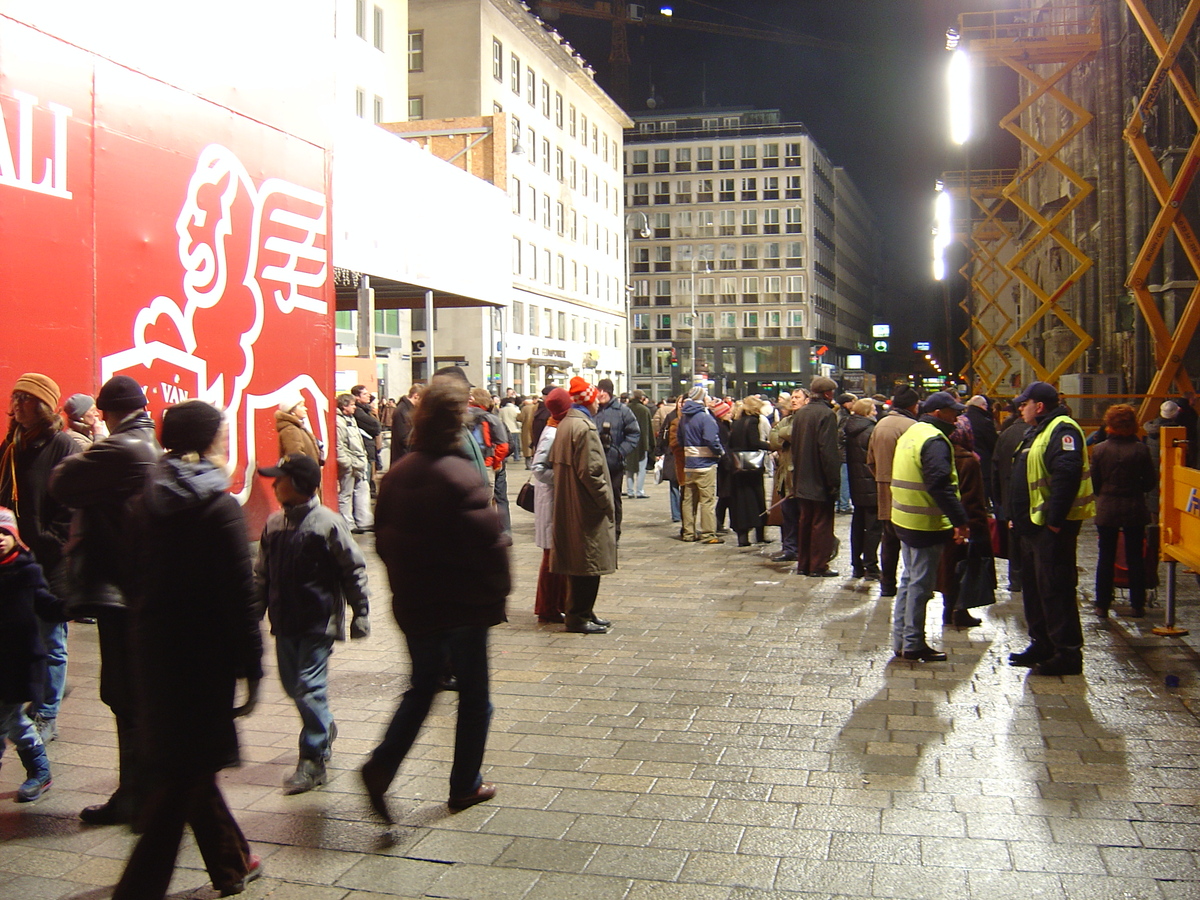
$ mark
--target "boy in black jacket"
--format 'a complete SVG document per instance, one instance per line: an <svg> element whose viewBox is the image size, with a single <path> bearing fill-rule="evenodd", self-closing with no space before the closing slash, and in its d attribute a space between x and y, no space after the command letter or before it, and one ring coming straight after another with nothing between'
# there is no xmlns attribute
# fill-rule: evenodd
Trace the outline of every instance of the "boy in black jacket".
<svg viewBox="0 0 1200 900"><path fill-rule="evenodd" d="M40 635L37 618L39 613L48 621L62 620L56 609L58 602L49 591L41 568L21 541L15 517L9 509L0 506L0 754L4 753L4 737L13 742L28 777L17 791L16 802L29 802L37 799L51 786L51 774L45 747L33 722L25 713L26 702L39 699L45 676L45 651Z"/></svg>

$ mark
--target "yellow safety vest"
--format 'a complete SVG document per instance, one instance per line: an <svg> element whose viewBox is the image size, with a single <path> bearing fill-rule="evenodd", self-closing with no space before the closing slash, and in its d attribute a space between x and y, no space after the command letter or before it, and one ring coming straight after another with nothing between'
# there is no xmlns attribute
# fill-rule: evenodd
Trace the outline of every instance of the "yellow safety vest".
<svg viewBox="0 0 1200 900"><path fill-rule="evenodd" d="M945 441L950 451L950 467L951 479L956 495L958 491L958 476L953 461L953 448L945 434L930 422L916 422L899 437L894 453L891 488L893 525L915 531L934 532L949 530L954 527L931 495L925 482L921 462L922 449L929 440L938 439Z"/></svg>
<svg viewBox="0 0 1200 900"><path fill-rule="evenodd" d="M1096 508L1090 472L1090 461L1084 434L1080 425L1068 416L1063 415L1051 420L1034 440L1027 454L1026 469L1030 500L1030 519L1034 525L1045 526L1045 505L1049 500L1051 488L1051 476L1045 464L1045 451L1049 446L1052 433L1060 422L1066 422L1073 426L1083 459L1082 475L1076 496L1067 514L1067 520L1082 520L1096 516Z"/></svg>

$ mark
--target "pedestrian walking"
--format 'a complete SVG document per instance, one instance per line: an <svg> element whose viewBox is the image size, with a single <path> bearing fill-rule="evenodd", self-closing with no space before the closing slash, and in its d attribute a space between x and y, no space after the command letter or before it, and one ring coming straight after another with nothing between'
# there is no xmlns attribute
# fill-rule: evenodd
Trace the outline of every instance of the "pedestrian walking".
<svg viewBox="0 0 1200 900"><path fill-rule="evenodd" d="M1037 675L1077 675L1082 673L1082 632L1076 595L1077 578L1076 551L1081 522L1097 514L1084 433L1061 403L1056 388L1044 382L1032 382L1016 400L1027 429L1016 452L1010 478L1008 499L1012 533L1018 535L1022 564L1023 605L1030 638L1029 647L1009 655L1010 665L1028 667Z"/></svg>
<svg viewBox="0 0 1200 900"><path fill-rule="evenodd" d="M414 417L410 452L383 477L377 507L377 550L387 570L395 619L404 635L411 662L410 684L382 739L360 771L371 807L387 823L393 822L385 795L428 714L448 660L458 684L458 714L447 806L456 811L493 798L496 786L483 781L481 769L492 711L489 693L488 630L506 620L505 601L511 588L507 539L491 502L491 492L472 463L460 455L469 391L464 377L436 374L423 394Z"/></svg>
<svg viewBox="0 0 1200 900"><path fill-rule="evenodd" d="M6 437L0 447L0 505L13 510L20 531L34 558L41 568L53 592L60 593L63 577L63 554L70 532L71 510L55 500L48 492L50 473L63 459L79 451L79 445L62 430L62 419L56 412L61 394L54 380L40 373L26 373L19 377L12 388L9 414L11 419ZM46 654L46 676L40 697L36 698L28 710L45 744L57 738L57 717L66 686L68 651L66 622L40 620L41 635Z"/></svg>
<svg viewBox="0 0 1200 900"><path fill-rule="evenodd" d="M37 728L25 712L25 704L39 696L45 659L38 619L52 620L62 617L61 603L50 593L41 569L21 539L15 515L6 508L0 507L0 660L4 661L0 669L0 757L3 753L5 739L12 743L24 768L26 778L16 790L16 802L34 802L51 786L52 778L48 757Z"/></svg>
<svg viewBox="0 0 1200 900"><path fill-rule="evenodd" d="M138 576L134 563L138 552L133 538L132 503L139 497L162 455L142 387L131 376L117 375L103 385L96 400L110 436L65 459L52 471L49 493L59 503L74 510L66 553L70 574L65 595L73 615L96 618L100 656L100 699L112 710L118 735L118 787L105 803L86 807L78 815L88 825L126 824L134 821L145 797L146 779L140 744L136 676L131 645L130 606Z"/></svg>
<svg viewBox="0 0 1200 900"><path fill-rule="evenodd" d="M368 484L371 477L370 459L364 445L362 431L357 427L354 398L350 395L342 394L336 398L337 414L336 418L337 458L339 485L339 510L354 534L373 530L373 518L370 505L371 494Z"/></svg>
<svg viewBox="0 0 1200 900"><path fill-rule="evenodd" d="M305 454L292 454L272 467L258 467L258 474L273 479L273 491L282 508L269 516L261 536L255 570L255 601L260 613L266 612L275 641L279 678L286 694L294 701L302 722L297 769L284 783L284 794L304 793L327 782L326 765L338 732L328 701L328 668L335 641L346 640L345 605L354 611L349 630L351 639L364 639L370 635L368 591L364 557L351 536L344 518L321 505L317 493L321 479L321 468Z"/></svg>
<svg viewBox="0 0 1200 900"><path fill-rule="evenodd" d="M880 597L893 597L897 595L898 586L897 575L901 549L900 541L891 520L891 486L894 452L900 436L917 421L919 398L916 390L908 385L901 385L894 391L889 412L877 422L868 443L867 464L874 474L877 488L877 515L881 523L880 558Z"/></svg>
<svg viewBox="0 0 1200 900"><path fill-rule="evenodd" d="M617 540L621 537L623 516L622 485L626 459L635 452L641 440L637 418L627 406L613 395L614 385L610 379L604 378L597 382L598 404L595 421L605 453L612 486L615 515L615 528Z"/></svg>
<svg viewBox="0 0 1200 900"><path fill-rule="evenodd" d="M1144 617L1146 600L1145 530L1150 521L1150 512L1146 503L1146 494L1157 484L1158 474L1149 448L1136 437L1137 427L1136 410L1128 404L1115 404L1105 412L1104 423L1109 437L1091 450L1091 475L1096 498L1096 523L1099 551L1095 583L1095 612L1102 618L1107 618L1114 599L1114 571L1117 564L1117 547L1119 539L1123 534L1131 613L1133 617Z"/></svg>
<svg viewBox="0 0 1200 900"><path fill-rule="evenodd" d="M235 716L248 714L257 703L262 647L258 615L254 606L252 567L241 508L228 490L228 430L219 409L193 399L166 410L159 438L166 451L137 505L136 534L138 581L132 619L133 655L139 693L138 718L150 788L138 824L142 831L112 896L114 900L161 900L169 888L185 824L190 825L213 886L223 897L240 893L264 872L260 858L252 853L217 784L216 773L241 763ZM239 680L247 681L245 704L235 708L235 692Z"/></svg>
<svg viewBox="0 0 1200 900"><path fill-rule="evenodd" d="M960 499L952 446L949 440L959 413L966 409L949 392L934 392L925 400L919 420L904 431L895 445L891 478L892 522L900 541L904 569L899 584L893 612L893 651L898 658L922 662L944 661L948 656L927 643L925 634L926 606L932 596L941 555L947 542L963 543L968 537L968 518Z"/></svg>
<svg viewBox="0 0 1200 900"><path fill-rule="evenodd" d="M554 502L551 571L568 577L569 584L565 626L568 632L587 634L604 634L612 624L598 617L594 609L602 576L616 572L617 552L612 486L606 456L593 418L598 406L599 391L576 375L569 384L573 406L559 420L556 437L547 457L554 471Z"/></svg>
<svg viewBox="0 0 1200 900"><path fill-rule="evenodd" d="M882 529L878 516L878 486L867 462L869 443L875 427L876 406L873 400L866 398L855 401L851 406L851 414L843 424L843 440L847 464L847 476L852 505L852 514L850 530L850 548L852 575L856 578L878 578L880 574L877 555Z"/></svg>
<svg viewBox="0 0 1200 900"><path fill-rule="evenodd" d="M554 517L554 470L549 461L550 451L556 437L558 424L572 406L570 395L564 389L556 388L546 398L546 403L551 412L551 417L544 429L532 462L535 503L535 543L543 552L539 571L535 601L535 612L540 623L563 623L565 616L569 583L567 576L551 571L551 551L553 547Z"/></svg>
<svg viewBox="0 0 1200 900"><path fill-rule="evenodd" d="M840 490L840 458L837 433L837 416L830 404L837 385L828 377L818 376L809 385L813 399L791 416L792 494L797 499L798 513L797 544L797 573L814 577L836 577L839 573L828 566L835 553L834 518L835 506Z"/></svg>
<svg viewBox="0 0 1200 900"><path fill-rule="evenodd" d="M648 406L646 395L640 390L635 390L628 407L635 417L639 433L638 443L625 460L625 473L626 481L625 494L627 499L646 499L645 482L647 467L652 464L656 433L653 429L652 415Z"/></svg>
<svg viewBox="0 0 1200 900"><path fill-rule="evenodd" d="M495 399L486 388L476 387L471 389L468 413L468 425L472 436L479 449L493 488L493 498L504 530L511 534L511 520L508 495L505 462L511 451L510 437L507 429L494 409Z"/></svg>

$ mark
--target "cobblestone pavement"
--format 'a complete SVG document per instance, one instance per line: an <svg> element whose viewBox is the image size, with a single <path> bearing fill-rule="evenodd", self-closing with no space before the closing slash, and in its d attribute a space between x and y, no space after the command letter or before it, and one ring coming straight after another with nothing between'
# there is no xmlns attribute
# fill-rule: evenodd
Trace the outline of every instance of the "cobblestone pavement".
<svg viewBox="0 0 1200 900"><path fill-rule="evenodd" d="M951 654L946 664L893 661L889 641L889 605L873 582L796 577L755 549L680 543L666 513L665 486L655 486L650 500L626 501L620 572L604 579L597 610L617 623L609 636L581 636L537 623L531 611L539 550L532 546L532 517L514 506L516 584L507 625L493 630L495 717L484 774L500 786L496 800L450 816L445 805L453 725L453 697L444 694L390 795L401 825L389 836L371 820L355 774L406 684L407 660L390 617L385 578L371 552L375 634L335 650L330 696L341 730L326 788L289 798L279 788L295 764L298 718L270 670L258 711L241 725L245 766L222 776L228 799L268 873L244 897L319 900L439 897L544 900L767 900L771 898L1194 898L1200 897L1200 729L1195 645L1147 635L1154 619L1101 622L1086 615L1086 676L1038 679L1004 664L1007 652L1025 646L1019 602L1004 594L978 629L941 629L938 600L931 604L930 640ZM22 773L11 753L0 780L0 898L108 898L133 840L123 828L86 828L76 817L82 806L103 801L114 785L115 745L111 716L98 700L95 628L71 626L70 689L51 751L55 786L34 805L12 803ZM174 897L215 897L189 837L172 888ZM1180 618L1197 630L1197 589L1189 575ZM1084 531L1081 587L1091 582L1094 536ZM519 464L510 473L513 496L524 479ZM1168 673L1183 679L1179 689L1163 686ZM845 548L849 516L836 521Z"/></svg>

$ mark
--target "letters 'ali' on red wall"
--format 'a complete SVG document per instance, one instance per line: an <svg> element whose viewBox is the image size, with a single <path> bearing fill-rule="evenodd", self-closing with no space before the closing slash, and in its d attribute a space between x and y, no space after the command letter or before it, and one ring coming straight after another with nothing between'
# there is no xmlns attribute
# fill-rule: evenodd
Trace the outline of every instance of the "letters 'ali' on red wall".
<svg viewBox="0 0 1200 900"><path fill-rule="evenodd" d="M273 463L279 453L272 415L280 400L299 391L306 397L314 432L330 445L334 296L329 238L328 149L0 15L0 304L5 320L0 345L0 393L23 371L41 371L57 380L65 396L79 391L92 393L112 374L129 374L144 386L157 421L166 405L190 398L208 399L225 409L230 428L233 491L246 506L252 532L260 526L269 507L269 485L252 473L255 464ZM330 474L325 496L337 494Z"/></svg>

